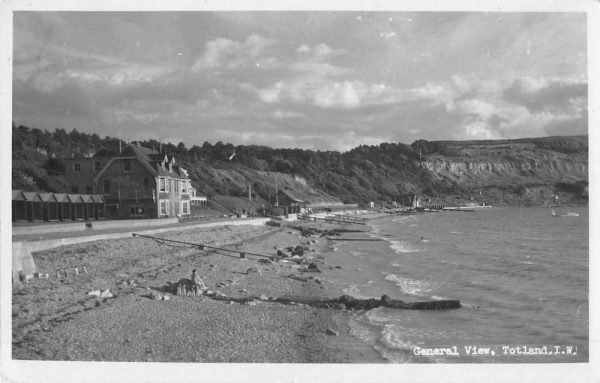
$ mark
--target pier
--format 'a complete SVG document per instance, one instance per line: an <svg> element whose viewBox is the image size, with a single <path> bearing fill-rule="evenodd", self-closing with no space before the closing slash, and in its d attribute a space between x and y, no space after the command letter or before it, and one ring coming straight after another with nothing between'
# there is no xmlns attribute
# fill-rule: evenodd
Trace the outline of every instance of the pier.
<svg viewBox="0 0 600 383"><path fill-rule="evenodd" d="M315 222L319 220L324 221L327 223L356 224L361 225L366 225L366 219L348 219L336 218L342 215L332 216L328 216L320 217L312 215L298 215L298 218L301 219L311 221L315 221Z"/></svg>

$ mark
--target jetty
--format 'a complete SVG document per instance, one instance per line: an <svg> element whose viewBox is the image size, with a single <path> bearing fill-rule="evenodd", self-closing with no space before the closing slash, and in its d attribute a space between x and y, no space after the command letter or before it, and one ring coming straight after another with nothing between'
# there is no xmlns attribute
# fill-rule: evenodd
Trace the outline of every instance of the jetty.
<svg viewBox="0 0 600 383"><path fill-rule="evenodd" d="M309 215L303 214L305 215L298 215L298 219L301 219L307 221L323 221L327 223L353 224L362 225L366 225L367 220L363 218L364 219L358 219L358 217L351 218L350 216L333 215L333 216L329 215L321 216L313 215Z"/></svg>

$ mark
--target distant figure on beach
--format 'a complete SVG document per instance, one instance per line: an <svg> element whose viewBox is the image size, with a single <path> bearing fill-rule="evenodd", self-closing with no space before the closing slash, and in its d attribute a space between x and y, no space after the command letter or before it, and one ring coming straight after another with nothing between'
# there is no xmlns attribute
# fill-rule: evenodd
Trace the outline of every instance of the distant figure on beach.
<svg viewBox="0 0 600 383"><path fill-rule="evenodd" d="M429 240L424 239L423 235L422 237L421 235L420 240L423 242L429 242Z"/></svg>
<svg viewBox="0 0 600 383"><path fill-rule="evenodd" d="M195 268L192 272L191 278L180 278L176 285L176 294L184 296L189 293L195 296L202 295L202 291L206 289L205 285L198 274L197 274Z"/></svg>
<svg viewBox="0 0 600 383"><path fill-rule="evenodd" d="M199 287L203 290L207 289L203 282L199 275L197 273L195 269L193 269L191 279L192 282L195 287Z"/></svg>

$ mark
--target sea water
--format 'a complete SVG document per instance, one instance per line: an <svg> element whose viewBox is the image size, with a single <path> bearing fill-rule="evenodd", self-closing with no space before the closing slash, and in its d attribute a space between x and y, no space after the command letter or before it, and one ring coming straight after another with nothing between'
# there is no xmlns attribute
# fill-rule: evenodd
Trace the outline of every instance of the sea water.
<svg viewBox="0 0 600 383"><path fill-rule="evenodd" d="M383 357L393 363L468 362L549 363L584 362L589 359L588 336L588 259L589 237L587 208L570 209L580 217L552 217L550 209L532 208L489 208L470 212L423 213L407 216L393 216L371 220L369 234L360 234L380 241L335 241L335 250L326 262L343 268L330 270L327 279L343 288L345 293L359 298L378 297L384 294L407 301L425 301L447 299L459 299L463 305L460 309L441 311L398 310L384 307L352 314L351 325L353 334L377 349Z"/></svg>

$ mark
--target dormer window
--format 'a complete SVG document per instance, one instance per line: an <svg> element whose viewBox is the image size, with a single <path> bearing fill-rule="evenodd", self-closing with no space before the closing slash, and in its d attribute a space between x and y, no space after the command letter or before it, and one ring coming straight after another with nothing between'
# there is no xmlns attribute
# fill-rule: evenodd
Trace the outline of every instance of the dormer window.
<svg viewBox="0 0 600 383"><path fill-rule="evenodd" d="M127 172L131 171L131 161L127 159L128 160L124 160L124 171Z"/></svg>
<svg viewBox="0 0 600 383"><path fill-rule="evenodd" d="M172 165L173 164L169 163L169 172L171 172L172 174L173 168L172 170Z"/></svg>
<svg viewBox="0 0 600 383"><path fill-rule="evenodd" d="M73 171L76 172L80 172L81 170L81 164L79 163L73 163Z"/></svg>

